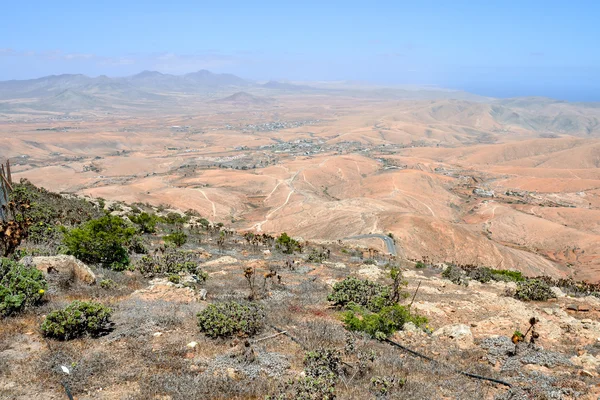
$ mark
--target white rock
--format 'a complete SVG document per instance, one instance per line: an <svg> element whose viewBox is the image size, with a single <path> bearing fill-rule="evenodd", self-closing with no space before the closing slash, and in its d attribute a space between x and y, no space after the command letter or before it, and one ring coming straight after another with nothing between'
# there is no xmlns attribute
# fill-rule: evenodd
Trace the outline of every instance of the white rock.
<svg viewBox="0 0 600 400"><path fill-rule="evenodd" d="M448 337L452 339L459 339L466 338L470 337L472 340L472 333L470 327L464 324L455 324L453 325L447 325L433 332L433 336L436 337L443 336Z"/></svg>
<svg viewBox="0 0 600 400"><path fill-rule="evenodd" d="M375 265L368 265L364 264L366 265L361 265L359 271L358 269L358 274L367 279L374 280L376 280L382 275L383 271Z"/></svg>
<svg viewBox="0 0 600 400"><path fill-rule="evenodd" d="M189 343L186 346L189 348L194 349L198 344L197 342L193 341Z"/></svg>
<svg viewBox="0 0 600 400"><path fill-rule="evenodd" d="M72 256L64 255L57 255L59 256L37 257L31 258L30 262L39 270L47 274L57 273L59 274L66 275L73 274L77 280L92 285L96 283L96 276L88 266L79 260Z"/></svg>
<svg viewBox="0 0 600 400"><path fill-rule="evenodd" d="M560 288L556 287L551 287L550 290L554 293L557 298L561 298L566 297L566 295Z"/></svg>

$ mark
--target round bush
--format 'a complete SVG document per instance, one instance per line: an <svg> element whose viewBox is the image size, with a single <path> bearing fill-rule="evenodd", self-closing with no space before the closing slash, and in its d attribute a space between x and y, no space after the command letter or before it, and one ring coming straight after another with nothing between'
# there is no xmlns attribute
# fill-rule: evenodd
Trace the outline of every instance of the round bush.
<svg viewBox="0 0 600 400"><path fill-rule="evenodd" d="M374 312L379 311L382 307L394 304L390 299L389 287L367 280L361 280L354 277L348 277L342 281L334 284L332 293L328 295L327 299L340 308L344 308L353 303L365 307Z"/></svg>
<svg viewBox="0 0 600 400"><path fill-rule="evenodd" d="M98 303L92 302L74 301L64 309L51 312L46 318L41 327L42 331L45 336L55 338L61 340L68 340L87 335L94 337L98 336L110 330L111 325L110 318L112 313L111 309Z"/></svg>
<svg viewBox="0 0 600 400"><path fill-rule="evenodd" d="M541 280L534 279L530 279L522 282L518 282L514 295L515 298L524 301L545 301L551 298L555 298L556 296L552 291L547 283L546 283Z"/></svg>
<svg viewBox="0 0 600 400"><path fill-rule="evenodd" d="M211 304L197 315L200 331L212 338L238 336L251 336L263 329L265 316L264 309L260 304L254 303L240 303L231 301L221 303Z"/></svg>

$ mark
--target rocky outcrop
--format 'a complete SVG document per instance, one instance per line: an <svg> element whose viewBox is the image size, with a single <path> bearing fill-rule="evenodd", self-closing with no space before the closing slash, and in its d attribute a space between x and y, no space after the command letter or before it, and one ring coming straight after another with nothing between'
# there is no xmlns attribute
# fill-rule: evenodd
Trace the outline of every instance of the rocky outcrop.
<svg viewBox="0 0 600 400"><path fill-rule="evenodd" d="M73 276L77 280L93 286L96 282L96 277L93 271L84 263L72 256L64 255L60 255L56 256L34 257L28 259L27 262L34 266L39 270L43 272L47 275L56 274L62 275L66 277Z"/></svg>

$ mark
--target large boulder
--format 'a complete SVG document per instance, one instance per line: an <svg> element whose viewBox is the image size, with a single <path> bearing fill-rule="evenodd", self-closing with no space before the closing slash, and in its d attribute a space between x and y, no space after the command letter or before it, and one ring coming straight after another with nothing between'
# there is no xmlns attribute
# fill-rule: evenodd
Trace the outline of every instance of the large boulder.
<svg viewBox="0 0 600 400"><path fill-rule="evenodd" d="M96 282L96 276L88 266L79 260L72 256L64 255L57 255L59 256L33 257L28 261L35 267L46 275L57 274L65 276L72 276L77 280L93 286Z"/></svg>

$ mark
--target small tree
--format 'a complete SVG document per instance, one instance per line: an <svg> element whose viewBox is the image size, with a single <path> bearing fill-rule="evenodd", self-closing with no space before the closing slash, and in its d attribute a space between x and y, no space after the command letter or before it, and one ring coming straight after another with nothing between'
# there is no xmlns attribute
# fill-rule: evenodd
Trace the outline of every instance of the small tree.
<svg viewBox="0 0 600 400"><path fill-rule="evenodd" d="M135 228L127 225L124 220L117 216L108 215L97 219L89 221L80 227L69 230L65 229L63 243L67 248L69 253L84 262L98 264L111 268L116 265L124 266L129 264L129 257L125 246L132 238L135 234Z"/></svg>

